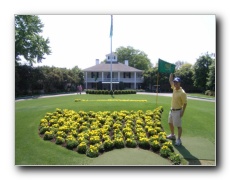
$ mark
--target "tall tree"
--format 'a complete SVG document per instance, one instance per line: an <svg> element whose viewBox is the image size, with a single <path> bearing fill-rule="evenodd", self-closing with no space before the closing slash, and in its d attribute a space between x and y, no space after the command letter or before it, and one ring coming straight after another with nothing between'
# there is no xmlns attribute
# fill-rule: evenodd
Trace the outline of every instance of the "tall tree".
<svg viewBox="0 0 230 180"><path fill-rule="evenodd" d="M209 70L209 66L211 65L212 61L212 54L207 53L203 55L202 55L199 57L194 65L194 77L193 75L194 86L198 88L200 91L204 92L206 90L207 86L207 81Z"/></svg>
<svg viewBox="0 0 230 180"><path fill-rule="evenodd" d="M193 79L192 79L194 74L192 64L186 63L182 65L181 66L178 70L176 70L175 76L177 76L181 78L182 82L183 89L187 92L193 92L195 89L193 83Z"/></svg>
<svg viewBox="0 0 230 180"><path fill-rule="evenodd" d="M152 65L149 58L148 59L147 54L142 51L134 49L134 48L130 46L126 47L120 46L122 47L117 48L116 50L118 61L119 62L124 63L125 60L128 60L129 62L129 66L131 66L138 69L143 70L147 70L152 67Z"/></svg>
<svg viewBox="0 0 230 180"><path fill-rule="evenodd" d="M157 70L159 70L155 67L153 68L149 68L149 69L144 71L143 75L144 79L143 86L142 88L146 89L148 91L153 91L154 89L154 85L158 84L157 83Z"/></svg>
<svg viewBox="0 0 230 180"><path fill-rule="evenodd" d="M209 71L207 79L207 86L209 89L210 90L216 91L215 90L215 58L214 60L213 58L212 63L209 68Z"/></svg>
<svg viewBox="0 0 230 180"><path fill-rule="evenodd" d="M79 84L83 85L84 83L84 74L81 69L77 66L73 67L70 71L72 75L73 79L75 79L75 83L78 84Z"/></svg>
<svg viewBox="0 0 230 180"><path fill-rule="evenodd" d="M180 69L183 64L186 64L182 61L178 61L174 64L176 65L175 69L177 70Z"/></svg>
<svg viewBox="0 0 230 180"><path fill-rule="evenodd" d="M44 26L38 16L34 15L16 15L15 18L15 59L16 65L18 64L21 59L21 57L23 57L29 62L32 67L34 62L35 63L41 63L44 58L45 54L49 55L51 52L49 45L50 42L48 38L44 39L40 34L41 33Z"/></svg>

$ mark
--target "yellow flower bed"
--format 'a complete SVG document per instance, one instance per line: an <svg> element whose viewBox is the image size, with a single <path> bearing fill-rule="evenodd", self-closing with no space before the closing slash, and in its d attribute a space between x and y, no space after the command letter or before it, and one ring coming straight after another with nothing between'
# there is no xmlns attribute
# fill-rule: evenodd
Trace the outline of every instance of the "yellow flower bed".
<svg viewBox="0 0 230 180"><path fill-rule="evenodd" d="M62 110L58 108L52 113L48 112L40 121L39 128L39 135L45 140L50 140L50 141L68 148L80 153L84 153L89 157L93 158L97 157L105 152L118 148L134 148L138 147L152 151L170 159L176 159L178 163L178 157L174 158L175 154L173 150L171 142L166 139L166 135L161 126L161 120L160 118L164 108L161 106L153 110L148 110L144 113L142 110L136 111L126 111L126 110L110 112L111 111L97 112L90 111L88 112L81 111L77 112L72 110L64 109Z"/></svg>
<svg viewBox="0 0 230 180"><path fill-rule="evenodd" d="M90 102L94 101L99 102L147 102L147 100L138 100L124 99L101 99L95 100L81 99L75 99L75 102Z"/></svg>

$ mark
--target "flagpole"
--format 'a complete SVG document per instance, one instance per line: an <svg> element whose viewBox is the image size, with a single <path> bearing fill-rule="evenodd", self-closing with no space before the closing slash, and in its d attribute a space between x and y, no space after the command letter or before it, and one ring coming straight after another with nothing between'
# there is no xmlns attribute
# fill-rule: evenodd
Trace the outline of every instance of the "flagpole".
<svg viewBox="0 0 230 180"><path fill-rule="evenodd" d="M111 48L110 63L110 90L112 90L112 42L113 28L113 15L111 15L111 27L110 32L111 44Z"/></svg>
<svg viewBox="0 0 230 180"><path fill-rule="evenodd" d="M158 90L159 90L158 86L159 72L157 74L157 89L156 102L156 109L158 105Z"/></svg>

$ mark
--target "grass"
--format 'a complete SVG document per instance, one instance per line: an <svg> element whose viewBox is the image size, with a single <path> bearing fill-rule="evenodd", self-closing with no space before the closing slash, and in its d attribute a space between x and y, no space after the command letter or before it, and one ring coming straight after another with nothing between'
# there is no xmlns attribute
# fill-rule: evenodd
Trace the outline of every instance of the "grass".
<svg viewBox="0 0 230 180"><path fill-rule="evenodd" d="M215 99L215 97L213 96L209 96L204 94L196 93L189 93L187 94L189 97L193 97L204 98L211 99Z"/></svg>
<svg viewBox="0 0 230 180"><path fill-rule="evenodd" d="M15 165L74 165L78 166L84 165L107 164L111 164L117 161L117 157L114 156L114 152L108 152L100 157L96 158L90 158L84 155L66 149L53 143L51 143L40 138L38 134L38 126L40 121L47 112L54 112L56 108L65 109L69 109L77 111L83 110L84 111L99 111L140 110L152 110L159 106L163 106L164 110L162 117L162 124L166 133L169 133L169 129L167 121L169 108L170 108L171 97L158 96L156 104L156 97L152 95L142 95L136 94L134 95L116 95L113 97L109 95L73 95L45 98L40 98L15 102ZM183 137L192 137L203 138L215 144L215 131L216 127L215 120L215 103L211 102L192 100L188 100L188 105L183 120ZM136 157L133 161L127 160L127 164L134 164L138 163L138 165L147 164L154 165L159 163L148 160L152 158L146 158L144 150L131 150L128 152ZM85 102L74 102L75 99L95 100L102 99L120 99L143 100L147 100L147 102L99 102L95 101ZM128 150L119 150L119 154L123 154L125 163L125 152ZM170 163L164 159L164 165L170 165ZM109 157L110 161L104 157ZM120 160L116 163L122 163ZM152 159L155 156L153 153Z"/></svg>

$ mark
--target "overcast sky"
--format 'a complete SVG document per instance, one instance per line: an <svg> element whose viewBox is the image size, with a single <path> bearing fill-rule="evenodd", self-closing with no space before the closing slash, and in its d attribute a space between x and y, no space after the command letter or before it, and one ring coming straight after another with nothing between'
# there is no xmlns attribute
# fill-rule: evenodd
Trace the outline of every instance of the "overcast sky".
<svg viewBox="0 0 230 180"><path fill-rule="evenodd" d="M211 53L215 53L216 39L216 19L215 15L113 15L113 26L112 47L112 51L116 51L116 48L122 46L126 47L131 46L135 49L145 52L153 65L156 65L158 58L162 59L171 63L175 63L178 60L194 64L199 56L207 52ZM50 39L50 46L53 53L45 58L43 62L36 65L46 65L50 66L72 68L76 66L82 69L95 65L95 60L99 58L100 62L104 60L106 54L110 53L111 49L111 40L110 36L111 16L109 15L38 15L44 25L42 36Z"/></svg>

